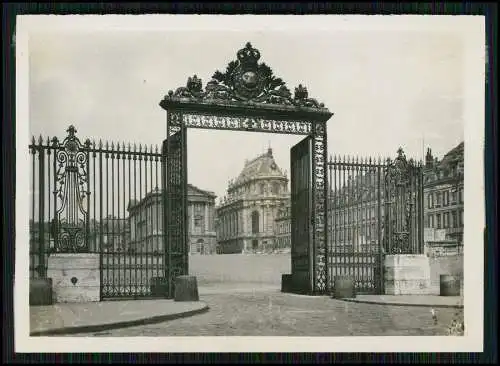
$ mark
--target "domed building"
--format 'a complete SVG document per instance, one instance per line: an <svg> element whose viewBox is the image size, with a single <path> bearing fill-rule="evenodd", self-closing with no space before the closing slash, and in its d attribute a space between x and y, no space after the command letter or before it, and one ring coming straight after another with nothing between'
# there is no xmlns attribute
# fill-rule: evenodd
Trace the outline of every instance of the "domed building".
<svg viewBox="0 0 500 366"><path fill-rule="evenodd" d="M272 150L270 147L267 152L250 161L246 161L243 169L237 178L229 182L226 195L216 208L217 218L217 237L218 253L225 254L234 253L263 252L275 249L275 221L281 209L287 205L290 199L290 194L288 188L288 179L285 172L278 167L274 159Z"/></svg>

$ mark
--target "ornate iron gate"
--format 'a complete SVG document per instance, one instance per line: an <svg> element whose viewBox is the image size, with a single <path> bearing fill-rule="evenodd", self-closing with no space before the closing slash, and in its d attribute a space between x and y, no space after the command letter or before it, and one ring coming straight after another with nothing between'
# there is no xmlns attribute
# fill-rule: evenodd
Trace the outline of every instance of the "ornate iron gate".
<svg viewBox="0 0 500 366"><path fill-rule="evenodd" d="M128 297L147 297L155 295L155 277L163 278L166 267L162 216L160 162L165 160L157 147L122 143L106 143L87 140L82 144L76 135L76 129L70 125L66 138L61 142L56 138L44 140L40 137L37 143L34 138L29 146L32 158L31 178L32 182L30 230L30 277L46 277L47 257L52 253L99 253L101 260L101 298Z"/></svg>
<svg viewBox="0 0 500 366"><path fill-rule="evenodd" d="M187 159L186 138L186 128L171 129L172 134L163 142L163 147L166 158L166 165L163 170L165 174L166 181L164 183L165 190L164 205L166 212L164 216L166 232L166 236L165 257L168 258L168 263L166 275L168 279L170 298L174 295L175 276L188 274L188 248L185 244L188 242L187 221L187 174L186 163Z"/></svg>
<svg viewBox="0 0 500 366"><path fill-rule="evenodd" d="M306 292L312 292L315 287L314 285L315 279L312 275L314 268L313 227L311 220L313 203L311 194L312 180L312 163L311 159L312 155L312 139L307 137L291 149L291 245L292 267L292 285L295 291Z"/></svg>
<svg viewBox="0 0 500 366"><path fill-rule="evenodd" d="M383 293L384 255L401 253L412 254L423 254L423 190L421 165L412 161L407 162L402 149L398 149L398 155L394 160L388 159L384 161L380 159L349 157L333 157L328 164L330 188L329 195L329 248L329 273L330 285L333 290L335 276L353 276L358 293L377 294Z"/></svg>
<svg viewBox="0 0 500 366"><path fill-rule="evenodd" d="M159 104L167 113L167 136L172 136L180 130L187 128L195 128L292 134L309 136L311 143L310 164L311 180L309 192L311 198L310 223L311 242L308 248L308 257L313 258L308 280L302 283L308 287L301 290L310 293L323 293L328 291L327 267L327 174L326 168L327 158L327 130L326 123L333 114L323 104L309 97L307 89L301 85L296 88L293 96L283 80L274 76L272 69L264 63L259 63L260 52L249 43L237 52L237 59L227 65L225 72L216 71L204 89L202 82L196 75L188 78L186 85L170 91ZM178 253L178 259L186 255L188 244L186 238L179 253L178 241L184 234L178 232L167 241L167 253ZM167 218L186 211L186 201L177 200L167 205ZM171 264L176 271L171 274L188 272L187 261L179 260ZM167 178L166 185L167 192L181 192ZM185 173L180 174L183 186L187 187L187 177ZM302 258L295 257L299 262L293 265L301 267ZM184 267L175 267L182 262Z"/></svg>

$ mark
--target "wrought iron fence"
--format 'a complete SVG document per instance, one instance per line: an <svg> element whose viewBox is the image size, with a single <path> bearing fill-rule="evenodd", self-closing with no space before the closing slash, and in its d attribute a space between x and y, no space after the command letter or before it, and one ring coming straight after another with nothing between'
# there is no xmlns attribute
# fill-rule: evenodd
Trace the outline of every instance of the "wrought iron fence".
<svg viewBox="0 0 500 366"><path fill-rule="evenodd" d="M401 148L396 159L382 159L332 156L328 164L329 176L329 235L328 251L329 285L333 290L335 276L353 276L358 293L381 293L383 289L383 262L385 254L412 254L423 253L423 218L421 166L411 160L407 162Z"/></svg>
<svg viewBox="0 0 500 366"><path fill-rule="evenodd" d="M157 146L151 146L86 140L82 145L76 134L76 128L69 126L65 140L61 141L57 138L32 140L29 146L32 160L31 174L30 277L46 277L47 257L52 253L99 253L101 265L101 298L150 296L157 277L164 277L167 264L165 258L162 214L162 166L164 159Z"/></svg>

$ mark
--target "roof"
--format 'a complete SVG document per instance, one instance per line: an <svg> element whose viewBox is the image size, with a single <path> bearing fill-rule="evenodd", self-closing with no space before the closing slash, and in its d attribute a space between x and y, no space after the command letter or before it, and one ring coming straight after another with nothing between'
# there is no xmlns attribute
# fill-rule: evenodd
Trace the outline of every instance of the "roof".
<svg viewBox="0 0 500 366"><path fill-rule="evenodd" d="M464 160L464 143L462 140L462 142L452 149L447 153L444 156L440 163L440 167L445 167L451 165L453 165L459 162Z"/></svg>
<svg viewBox="0 0 500 366"><path fill-rule="evenodd" d="M216 198L216 196L214 192L201 189L191 184L188 184L188 195L199 195L208 196L214 198Z"/></svg>
<svg viewBox="0 0 500 366"><path fill-rule="evenodd" d="M270 147L266 153L258 156L252 160L245 162L245 166L239 175L234 182L233 185L239 185L245 182L264 177L268 178L270 177L283 178L287 179L285 173L279 168L274 159L273 153Z"/></svg>
<svg viewBox="0 0 500 366"><path fill-rule="evenodd" d="M188 202L196 196L201 197L207 197L211 198L215 200L216 196L214 192L201 189L191 184L187 184L187 190ZM154 197L160 197L163 191L163 190L154 189L153 191L148 192L144 198L140 200L131 199L128 206L128 211L138 205L143 204Z"/></svg>

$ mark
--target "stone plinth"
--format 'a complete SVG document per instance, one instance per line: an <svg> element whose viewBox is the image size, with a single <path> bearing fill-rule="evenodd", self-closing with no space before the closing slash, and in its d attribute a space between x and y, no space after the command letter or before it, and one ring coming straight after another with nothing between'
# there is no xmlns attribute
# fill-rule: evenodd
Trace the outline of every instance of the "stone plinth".
<svg viewBox="0 0 500 366"><path fill-rule="evenodd" d="M179 276L175 278L174 301L199 301L199 296L197 284L197 278L194 276Z"/></svg>
<svg viewBox="0 0 500 366"><path fill-rule="evenodd" d="M385 286L385 295L426 295L430 293L430 289L431 279L429 258L425 255L387 255L385 258L384 266L385 278L384 276Z"/></svg>
<svg viewBox="0 0 500 366"><path fill-rule="evenodd" d="M86 254L51 254L48 259L47 277L52 279L54 303L72 303L93 302L100 301L100 265L99 254Z"/></svg>

